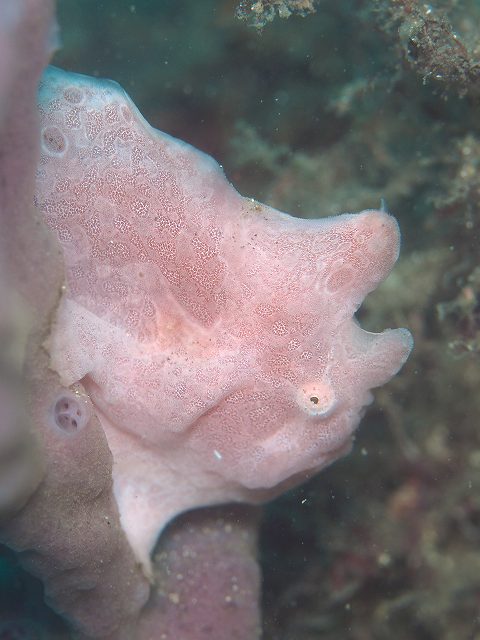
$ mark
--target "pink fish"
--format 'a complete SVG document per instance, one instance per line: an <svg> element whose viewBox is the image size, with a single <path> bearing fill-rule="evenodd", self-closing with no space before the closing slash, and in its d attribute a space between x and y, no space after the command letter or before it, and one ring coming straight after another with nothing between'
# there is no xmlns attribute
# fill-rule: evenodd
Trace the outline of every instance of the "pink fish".
<svg viewBox="0 0 480 640"><path fill-rule="evenodd" d="M136 556L150 572L150 554L163 528L176 515L191 508L235 501L262 502L317 472L350 449L353 433L372 398L370 389L388 381L403 365L413 344L408 330L396 329L374 335L361 329L354 316L364 298L386 277L398 257L400 237L396 220L380 210L314 220L297 219L237 194L213 158L149 126L123 90L115 83L48 68L40 85L41 154L36 183L36 205L62 246L66 268L66 288L49 344L53 367L66 387L80 381L89 394L113 455L114 490L124 531Z"/></svg>

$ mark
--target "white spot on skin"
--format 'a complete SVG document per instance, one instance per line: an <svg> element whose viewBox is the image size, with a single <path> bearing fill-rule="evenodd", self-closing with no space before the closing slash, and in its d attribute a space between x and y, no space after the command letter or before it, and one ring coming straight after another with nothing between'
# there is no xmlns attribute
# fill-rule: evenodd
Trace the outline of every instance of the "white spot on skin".
<svg viewBox="0 0 480 640"><path fill-rule="evenodd" d="M217 460L222 460L222 455L218 450L214 450L214 455Z"/></svg>
<svg viewBox="0 0 480 640"><path fill-rule="evenodd" d="M301 409L306 413L314 417L325 417L330 416L337 404L337 402L334 391L330 383L325 380L320 380L314 382L305 384L298 390L297 397L297 401Z"/></svg>

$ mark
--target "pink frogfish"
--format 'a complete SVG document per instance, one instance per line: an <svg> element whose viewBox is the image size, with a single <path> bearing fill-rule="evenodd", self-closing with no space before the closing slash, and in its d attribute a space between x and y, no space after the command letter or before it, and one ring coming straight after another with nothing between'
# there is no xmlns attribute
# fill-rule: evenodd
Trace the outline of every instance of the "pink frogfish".
<svg viewBox="0 0 480 640"><path fill-rule="evenodd" d="M385 278L398 258L400 236L395 218L377 209L314 220L297 219L241 195L227 181L220 166L211 157L149 126L119 84L49 68L40 84L41 156L37 173L35 203L57 235L65 257L66 285L48 344L52 366L67 387L80 382L89 394L112 451L114 489L123 528L135 553L148 572L150 554L162 529L173 516L191 508L235 501L262 502L317 472L350 450L352 435L372 397L370 390L388 381L403 365L412 347L411 335L406 329L389 329L379 334L362 330L354 316L365 296ZM53 405L50 419L66 431L82 429L90 417L73 392Z"/></svg>

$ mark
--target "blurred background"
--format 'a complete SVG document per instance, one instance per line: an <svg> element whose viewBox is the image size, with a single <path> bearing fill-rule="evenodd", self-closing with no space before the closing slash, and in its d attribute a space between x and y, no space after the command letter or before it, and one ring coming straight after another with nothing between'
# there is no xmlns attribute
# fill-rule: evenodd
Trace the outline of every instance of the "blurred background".
<svg viewBox="0 0 480 640"><path fill-rule="evenodd" d="M264 640L480 640L480 631L480 123L480 3L476 0L436 0L429 5L413 0L290 0L237 1L233 0L107 0L59 0L62 47L52 62L68 70L114 79L122 85L151 124L215 156L239 192L301 217L318 217L385 206L398 218L403 234L402 256L392 276L365 303L358 314L363 327L372 331L404 325L414 333L415 349L403 372L376 394L376 401L364 418L352 453L306 485L282 497L266 508L262 528L260 557L264 574ZM41 587L18 570L13 557L0 549L0 640L66 637L62 625L41 606ZM10 618L12 611L18 614L16 631Z"/></svg>

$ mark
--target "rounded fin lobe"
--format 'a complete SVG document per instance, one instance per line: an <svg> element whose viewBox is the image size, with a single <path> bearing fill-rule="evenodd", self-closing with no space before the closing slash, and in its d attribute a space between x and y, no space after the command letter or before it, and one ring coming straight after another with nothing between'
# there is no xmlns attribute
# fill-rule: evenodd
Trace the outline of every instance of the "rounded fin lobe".
<svg viewBox="0 0 480 640"><path fill-rule="evenodd" d="M369 388L374 388L382 385L389 381L402 367L406 361L413 347L413 338L410 332L405 328L388 329L380 333L374 333L363 330L356 322L350 323L351 334L348 339L349 349L348 358L358 361L358 365L363 371L365 386Z"/></svg>
<svg viewBox="0 0 480 640"><path fill-rule="evenodd" d="M368 293L372 291L387 277L398 258L400 246L400 233L397 221L393 216L378 210L368 210L355 214L344 214L335 218L337 224L332 239L339 248L337 257L326 274L320 264L319 279L324 279L326 291L339 300L342 306L348 301L356 311Z"/></svg>

